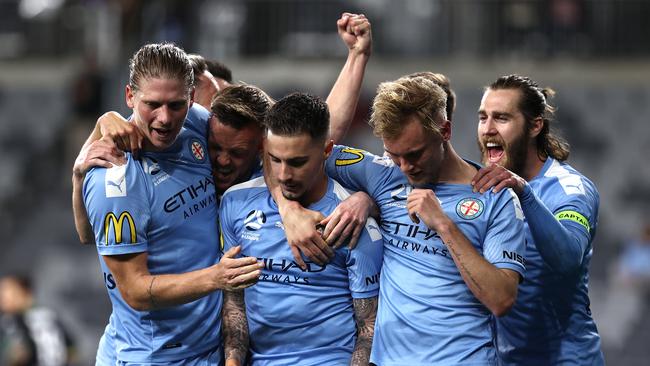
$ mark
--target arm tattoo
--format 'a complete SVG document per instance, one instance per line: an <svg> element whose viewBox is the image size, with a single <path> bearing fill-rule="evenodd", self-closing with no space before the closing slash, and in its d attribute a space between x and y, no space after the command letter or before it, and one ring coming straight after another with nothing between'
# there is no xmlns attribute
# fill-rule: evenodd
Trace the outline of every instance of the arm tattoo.
<svg viewBox="0 0 650 366"><path fill-rule="evenodd" d="M454 244L450 241L445 243L452 253L457 259L457 265L462 267L461 276L463 272L467 275L467 279L471 282L478 292L482 293L483 291L482 287L472 274L472 272L468 269L463 260L461 260L461 254L456 251Z"/></svg>
<svg viewBox="0 0 650 366"><path fill-rule="evenodd" d="M245 362L248 351L249 343L248 325L246 315L243 290L235 290L233 291L223 291L224 299L222 313L223 327L224 347L225 359L236 359L243 365Z"/></svg>
<svg viewBox="0 0 650 366"><path fill-rule="evenodd" d="M357 328L357 337L350 365L363 365L368 366L374 332L374 329L378 303L377 296L369 298L361 299L353 299L353 303Z"/></svg>
<svg viewBox="0 0 650 366"><path fill-rule="evenodd" d="M156 276L152 276L152 278L148 289L149 299L153 309L157 308L157 304L155 298L155 297L153 294L153 287Z"/></svg>

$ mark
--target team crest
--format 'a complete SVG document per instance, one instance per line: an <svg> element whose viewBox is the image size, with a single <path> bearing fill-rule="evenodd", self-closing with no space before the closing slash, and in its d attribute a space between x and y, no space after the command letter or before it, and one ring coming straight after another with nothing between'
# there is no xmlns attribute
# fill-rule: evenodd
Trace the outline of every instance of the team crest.
<svg viewBox="0 0 650 366"><path fill-rule="evenodd" d="M456 211L459 216L465 219L470 220L474 219L480 216L484 209L484 205L482 201L478 199L470 198L466 198L459 201L456 207Z"/></svg>
<svg viewBox="0 0 650 366"><path fill-rule="evenodd" d="M260 229L266 221L266 215L262 211L258 210L251 210L247 215L244 221L245 228L250 231L255 231Z"/></svg>
<svg viewBox="0 0 650 366"><path fill-rule="evenodd" d="M205 160L205 150L203 146L199 140L197 139L192 139L190 142L190 149L192 154L197 161L201 162Z"/></svg>

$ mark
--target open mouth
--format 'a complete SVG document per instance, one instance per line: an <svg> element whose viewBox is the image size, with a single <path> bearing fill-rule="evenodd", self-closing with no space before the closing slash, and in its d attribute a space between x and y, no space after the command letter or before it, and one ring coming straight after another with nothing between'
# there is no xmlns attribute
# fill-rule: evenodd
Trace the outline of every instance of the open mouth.
<svg viewBox="0 0 650 366"><path fill-rule="evenodd" d="M234 170L230 169L214 169L213 172L213 174L222 179L230 177L233 174Z"/></svg>
<svg viewBox="0 0 650 366"><path fill-rule="evenodd" d="M171 138L172 136L172 130L168 129L152 128L153 133L154 137L155 137L161 140L167 140Z"/></svg>
<svg viewBox="0 0 650 366"><path fill-rule="evenodd" d="M484 145L486 146L487 160L491 163L496 163L500 161L504 155L505 152L502 145L493 142L489 142Z"/></svg>

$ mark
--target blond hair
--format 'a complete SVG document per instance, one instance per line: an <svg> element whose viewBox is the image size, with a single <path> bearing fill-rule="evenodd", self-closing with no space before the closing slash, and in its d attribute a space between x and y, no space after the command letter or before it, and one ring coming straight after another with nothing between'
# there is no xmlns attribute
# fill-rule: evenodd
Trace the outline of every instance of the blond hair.
<svg viewBox="0 0 650 366"><path fill-rule="evenodd" d="M415 115L426 129L440 135L441 122L447 118L446 113L447 95L441 87L427 77L420 76L412 77L408 76L389 82L384 82L379 85L373 102L371 117L369 123L372 127L375 135L384 138L395 138L401 134L405 119Z"/></svg>

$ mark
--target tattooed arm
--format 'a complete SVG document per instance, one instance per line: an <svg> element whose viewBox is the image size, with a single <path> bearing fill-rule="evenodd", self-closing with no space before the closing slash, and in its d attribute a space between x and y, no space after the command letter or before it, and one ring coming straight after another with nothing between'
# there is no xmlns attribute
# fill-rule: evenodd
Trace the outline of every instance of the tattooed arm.
<svg viewBox="0 0 650 366"><path fill-rule="evenodd" d="M377 296L373 297L360 299L353 299L353 303L357 328L357 337L350 365L356 366L359 365L368 365L370 356L377 310L378 300Z"/></svg>
<svg viewBox="0 0 650 366"><path fill-rule="evenodd" d="M245 307L243 290L236 290L234 291L223 291L224 297L222 313L223 326L224 348L226 366L241 366L245 364L246 358L248 352L249 342L248 326Z"/></svg>

